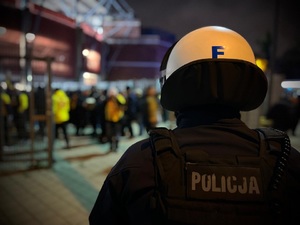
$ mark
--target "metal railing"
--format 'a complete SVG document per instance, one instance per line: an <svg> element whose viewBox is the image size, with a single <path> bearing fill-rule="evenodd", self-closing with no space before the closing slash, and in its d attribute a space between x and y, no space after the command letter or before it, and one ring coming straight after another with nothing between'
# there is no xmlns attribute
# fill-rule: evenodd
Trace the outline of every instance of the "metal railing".
<svg viewBox="0 0 300 225"><path fill-rule="evenodd" d="M51 87L52 79L51 68L52 58L25 58L6 56L0 56L0 72L2 79L0 77L1 86L6 86L6 90L2 87L2 91L6 92L10 97L10 103L7 109L8 115L0 114L0 175L42 168L51 168L53 163L53 140L54 134L53 130L52 107L52 91ZM21 101L19 97L20 92L24 94L28 97L28 107L21 117L18 111L18 106ZM37 62L46 64L42 67L45 68L44 75L32 74L31 69L31 63ZM27 65L26 69L20 70L13 68L12 65L18 65L21 60L25 60ZM1 113L6 105L1 100L0 109ZM24 90L20 90L17 84L22 84ZM10 73L9 77L7 73Z"/></svg>

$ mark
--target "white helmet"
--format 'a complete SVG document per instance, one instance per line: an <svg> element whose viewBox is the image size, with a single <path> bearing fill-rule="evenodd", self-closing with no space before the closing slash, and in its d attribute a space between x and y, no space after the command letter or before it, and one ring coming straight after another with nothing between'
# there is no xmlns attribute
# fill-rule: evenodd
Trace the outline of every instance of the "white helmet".
<svg viewBox="0 0 300 225"><path fill-rule="evenodd" d="M171 111L182 110L203 105L220 104L232 106L239 110L246 111L257 108L264 100L267 90L267 80L263 72L255 63L255 59L253 51L247 41L239 34L227 28L216 26L208 26L193 31L187 34L170 48L167 52L161 64L161 81L162 85L161 96L161 103L163 107Z"/></svg>

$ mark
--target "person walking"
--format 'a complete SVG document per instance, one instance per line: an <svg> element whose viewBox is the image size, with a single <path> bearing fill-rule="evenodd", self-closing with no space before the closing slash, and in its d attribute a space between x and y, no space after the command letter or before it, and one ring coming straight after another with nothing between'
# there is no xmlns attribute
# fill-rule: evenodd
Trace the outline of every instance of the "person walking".
<svg viewBox="0 0 300 225"><path fill-rule="evenodd" d="M45 88L39 86L35 92L34 93L34 106L35 114L40 115L46 115L46 97ZM45 128L46 130L46 123L45 118L44 120L40 120L36 123L38 123L38 129L37 133L39 137L43 138L44 137L46 133Z"/></svg>
<svg viewBox="0 0 300 225"><path fill-rule="evenodd" d="M133 122L136 121L137 117L137 112L138 106L137 97L135 93L133 92L131 87L127 86L124 95L126 102L124 113L124 119L123 117L121 132L122 136L126 136L126 132L127 130L129 134L129 138L133 138L135 135L134 136L133 126Z"/></svg>
<svg viewBox="0 0 300 225"><path fill-rule="evenodd" d="M1 125L0 130L2 131L1 134L0 139L1 137L0 143L6 146L10 144L9 125L9 119L11 112L11 99L8 93L3 89L1 85L0 86L0 117ZM2 143L2 136L3 138L3 142L5 143Z"/></svg>
<svg viewBox="0 0 300 225"><path fill-rule="evenodd" d="M59 136L59 131L62 130L66 144L65 149L69 149L70 147L69 138L67 128L68 122L70 118L69 111L70 113L70 100L67 94L61 89L56 89L52 97L53 107L53 111L55 126L55 138L57 139Z"/></svg>
<svg viewBox="0 0 300 225"><path fill-rule="evenodd" d="M24 91L17 90L16 88L13 88L10 93L13 118L14 124L17 132L17 136L18 140L22 143L27 140L29 136L28 129L28 117L29 103L29 99L28 94Z"/></svg>
<svg viewBox="0 0 300 225"><path fill-rule="evenodd" d="M77 90L70 94L70 108L69 115L70 117L69 122L75 126L75 135L78 136L83 136L85 132L84 131L84 130L88 123L88 115L86 107L84 107L84 102L85 100L80 90Z"/></svg>
<svg viewBox="0 0 300 225"><path fill-rule="evenodd" d="M110 151L115 152L117 151L119 142L119 139L121 135L121 131L122 121L124 114L124 109L126 102L126 100L124 96L114 87L113 87L108 90L108 97L104 107L105 107L105 112L106 130L106 134L108 141L110 145Z"/></svg>
<svg viewBox="0 0 300 225"><path fill-rule="evenodd" d="M156 90L154 86L150 86L146 88L145 93L143 105L142 104L143 120L144 126L147 132L151 129L156 127L159 121L160 108L159 104Z"/></svg>
<svg viewBox="0 0 300 225"><path fill-rule="evenodd" d="M260 106L266 96L268 85L265 73L256 65L254 54L248 42L238 33L228 28L217 26L209 26L197 29L184 36L167 51L161 65L161 95L160 102L163 108L175 112L177 127L173 129L162 128L154 128L149 131L149 137L131 145L111 170L104 182L89 216L90 225L107 224L105 225L121 224L125 225L174 224L237 224L250 225L299 224L300 216L297 208L300 201L300 153L290 145L289 139L285 132L273 129L250 129L241 119L240 111L250 111Z"/></svg>
<svg viewBox="0 0 300 225"><path fill-rule="evenodd" d="M266 115L267 119L272 121L272 125L271 126L276 129L286 132L292 127L293 116L292 113L292 104L289 99L285 96L280 99L280 100L270 107Z"/></svg>

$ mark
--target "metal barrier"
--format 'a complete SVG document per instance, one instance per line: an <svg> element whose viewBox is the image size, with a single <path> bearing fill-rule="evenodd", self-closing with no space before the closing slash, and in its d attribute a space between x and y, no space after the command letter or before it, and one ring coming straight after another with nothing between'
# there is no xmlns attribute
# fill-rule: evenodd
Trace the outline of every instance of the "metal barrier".
<svg viewBox="0 0 300 225"><path fill-rule="evenodd" d="M51 85L52 81L51 68L52 58L25 58L5 56L0 56L0 73L4 79L0 79L0 82L7 85L7 89L1 91L0 118L0 175L2 175L35 169L46 168L51 168L53 163L53 139L54 135L52 113L52 94ZM15 73L13 65L19 65L23 59L27 62L25 69L19 70L19 74L24 74L24 76L19 75L12 77L7 77L7 72L11 70L13 75ZM31 70L32 63L40 63L42 68L44 68L43 75L33 74ZM19 109L20 102L28 97L28 106L25 112L21 113ZM18 83L23 83L29 90L21 91L14 87L13 82ZM4 94L2 91L6 92L10 98L9 108L6 107L2 98ZM19 97L22 92L23 96ZM43 82L35 82L38 80ZM8 114L5 114L5 109Z"/></svg>

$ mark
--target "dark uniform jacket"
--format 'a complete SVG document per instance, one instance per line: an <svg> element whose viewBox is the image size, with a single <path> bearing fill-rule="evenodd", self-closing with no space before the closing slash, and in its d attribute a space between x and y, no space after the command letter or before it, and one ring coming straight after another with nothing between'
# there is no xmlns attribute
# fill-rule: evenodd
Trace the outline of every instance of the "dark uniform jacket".
<svg viewBox="0 0 300 225"><path fill-rule="evenodd" d="M89 217L90 225L97 225L103 224L108 225L118 225L123 224L138 225L151 224L152 217L150 207L150 199L153 194L155 185L154 176L153 159L149 141L150 140L146 139L133 144L123 155L108 175L104 183ZM198 147L212 154L218 154L222 153L236 155L256 155L259 148L259 138L257 132L248 128L236 115L231 116L229 115L221 116L198 112L185 112L177 116L178 127L173 131L182 150ZM292 214L295 218L292 220L299 222L300 220L297 209L300 202L300 153L293 148L289 158L288 171L288 180L286 184L290 190L287 197L290 199Z"/></svg>

